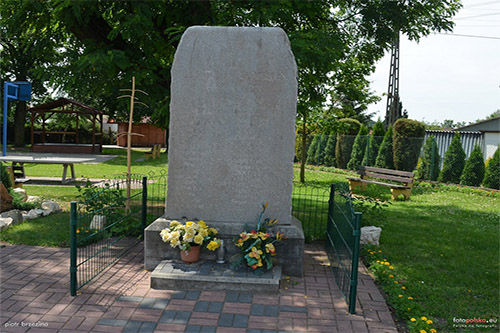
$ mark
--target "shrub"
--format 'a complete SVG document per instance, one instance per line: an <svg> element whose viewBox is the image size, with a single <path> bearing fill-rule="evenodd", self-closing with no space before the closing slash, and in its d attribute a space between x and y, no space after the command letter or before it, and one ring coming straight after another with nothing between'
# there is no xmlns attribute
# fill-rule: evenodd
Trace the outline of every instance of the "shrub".
<svg viewBox="0 0 500 333"><path fill-rule="evenodd" d="M326 143L324 154L324 165L332 167L336 165L335 155L336 135L335 136L333 132L328 136L328 139Z"/></svg>
<svg viewBox="0 0 500 333"><path fill-rule="evenodd" d="M495 189L500 189L500 146L496 151L493 156L489 162L487 167L485 171L485 174L483 182L483 186L488 188Z"/></svg>
<svg viewBox="0 0 500 333"><path fill-rule="evenodd" d="M368 129L366 126L362 125L359 132L356 137L354 143L352 150L351 157L347 165L347 168L353 170L357 169L362 162L368 139Z"/></svg>
<svg viewBox="0 0 500 333"><path fill-rule="evenodd" d="M9 174L7 171L5 166L0 161L0 180L6 188L7 189L11 188L12 186L11 179Z"/></svg>
<svg viewBox="0 0 500 333"><path fill-rule="evenodd" d="M485 168L483 159L483 155L481 149L477 144L475 146L469 157L470 158L466 161L464 169L460 179L460 184L464 185L473 186L479 187L483 180L485 172Z"/></svg>
<svg viewBox="0 0 500 333"><path fill-rule="evenodd" d="M412 171L415 169L420 153L421 148L425 134L425 126L423 123L413 120L405 118L400 118L395 122L393 131L393 158L395 170Z"/></svg>
<svg viewBox="0 0 500 333"><path fill-rule="evenodd" d="M441 171L439 176L438 181L448 183L453 183L458 184L465 165L465 158L466 156L461 144L460 138L460 134L456 132L448 149L444 156L443 167Z"/></svg>
<svg viewBox="0 0 500 333"><path fill-rule="evenodd" d="M375 124L367 146L365 152L363 160L361 165L370 166L374 166L380 145L382 142L385 133L383 124L379 119Z"/></svg>
<svg viewBox="0 0 500 333"><path fill-rule="evenodd" d="M418 179L421 179L434 181L438 179L440 168L440 156L438 152L438 147L434 136L430 136L425 143L420 165L418 166L416 175Z"/></svg>
<svg viewBox="0 0 500 333"><path fill-rule="evenodd" d="M385 134L382 142L379 149L375 163L375 167L390 169L394 169L393 156L393 134L392 125L390 125L387 130Z"/></svg>
<svg viewBox="0 0 500 333"><path fill-rule="evenodd" d="M339 126L340 128L338 132L337 137L336 143L335 152L337 167L342 169L346 169L349 160L351 156L352 149L355 136L358 132L362 124L357 120L348 118L338 120L340 124Z"/></svg>
<svg viewBox="0 0 500 333"><path fill-rule="evenodd" d="M327 140L327 136L323 134L320 134L319 136L318 145L315 154L316 165L323 165L324 163L325 149Z"/></svg>

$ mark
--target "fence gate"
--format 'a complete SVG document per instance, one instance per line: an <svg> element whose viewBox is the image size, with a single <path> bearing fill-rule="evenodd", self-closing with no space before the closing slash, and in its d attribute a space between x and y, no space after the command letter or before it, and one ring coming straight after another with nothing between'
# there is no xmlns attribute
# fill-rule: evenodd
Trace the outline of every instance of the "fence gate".
<svg viewBox="0 0 500 333"><path fill-rule="evenodd" d="M354 212L352 200L349 192L344 192L340 191L335 194L335 185L331 185L327 226L326 241L326 249L333 272L334 278L348 305L349 313L355 313L356 303L358 268L360 241L361 212Z"/></svg>

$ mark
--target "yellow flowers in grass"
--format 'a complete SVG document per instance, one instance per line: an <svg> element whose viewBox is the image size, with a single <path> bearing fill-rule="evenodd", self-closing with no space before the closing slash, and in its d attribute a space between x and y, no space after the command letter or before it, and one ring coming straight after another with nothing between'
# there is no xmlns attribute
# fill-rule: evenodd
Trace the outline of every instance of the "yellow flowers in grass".
<svg viewBox="0 0 500 333"><path fill-rule="evenodd" d="M416 322L416 319L415 318L411 318L410 321L412 322Z"/></svg>
<svg viewBox="0 0 500 333"><path fill-rule="evenodd" d="M168 228L161 230L160 236L164 242L169 243L173 248L177 247L182 250L189 250L193 246L197 245L201 246L206 245L207 249L214 251L220 246L220 240L214 237L218 231L214 228L209 228L207 224L203 220L197 221L199 222L188 221L184 224L178 221L171 221Z"/></svg>

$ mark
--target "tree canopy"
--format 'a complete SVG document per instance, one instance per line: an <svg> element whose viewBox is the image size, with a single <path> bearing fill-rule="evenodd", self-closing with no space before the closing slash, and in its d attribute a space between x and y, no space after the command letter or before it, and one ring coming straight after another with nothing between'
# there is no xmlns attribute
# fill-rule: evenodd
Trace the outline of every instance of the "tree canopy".
<svg viewBox="0 0 500 333"><path fill-rule="evenodd" d="M381 58L399 32L416 41L433 31L450 31L453 25L451 19L461 6L459 0L442 1L432 0L398 1L374 0L336 0L314 1L289 0L277 1L232 1L226 0L196 1L192 0L126 1L80 1L62 0L28 1L6 0L0 8L2 31L10 31L2 36L2 70L6 66L12 70L6 74L11 79L18 79L14 69L20 66L16 55L8 50L8 44L16 42L19 51L33 43L46 45L32 51L27 65L36 75L30 78L35 84L53 88L66 95L103 110L112 116L126 117L124 102L116 99L119 89L128 88L132 76L136 77L137 87L149 93L148 104L150 109L137 110L137 118L148 116L156 124L168 126L170 86L170 70L177 45L184 30L191 25L273 26L282 27L288 35L298 65L299 77L298 114L306 120L307 113L329 105L342 117L361 114L373 99L366 76L372 72L375 61ZM16 15L12 15L12 9L16 6ZM34 28L37 33L29 35Z"/></svg>

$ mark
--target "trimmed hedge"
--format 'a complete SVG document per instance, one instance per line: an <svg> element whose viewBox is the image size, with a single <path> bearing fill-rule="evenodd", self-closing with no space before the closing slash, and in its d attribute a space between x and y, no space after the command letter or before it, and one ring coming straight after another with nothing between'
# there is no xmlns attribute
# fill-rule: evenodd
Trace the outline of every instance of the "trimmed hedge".
<svg viewBox="0 0 500 333"><path fill-rule="evenodd" d="M356 170L362 163L363 157L366 149L368 138L368 128L364 125L362 125L359 132L356 137L354 143L352 150L351 157L347 165L347 169Z"/></svg>
<svg viewBox="0 0 500 333"><path fill-rule="evenodd" d="M339 119L340 126L340 130L338 131L335 149L335 153L337 165L337 167L342 169L346 169L349 160L351 156L352 149L355 136L358 132L361 126L361 124L358 120L349 118Z"/></svg>
<svg viewBox="0 0 500 333"><path fill-rule="evenodd" d="M320 135L318 134L319 135L314 135L314 136L309 147L307 151L306 163L312 165L317 165L316 155L319 144L320 139Z"/></svg>
<svg viewBox="0 0 500 333"><path fill-rule="evenodd" d="M484 179L485 172L485 168L482 151L479 145L475 145L475 146L468 160L466 161L464 169L460 179L460 184L464 185L473 186L479 187Z"/></svg>
<svg viewBox="0 0 500 333"><path fill-rule="evenodd" d="M394 123L393 134L393 158L395 170L409 171L413 171L417 164L425 134L425 125L418 121L405 118L400 118Z"/></svg>
<svg viewBox="0 0 500 333"><path fill-rule="evenodd" d="M464 168L466 155L463 149L461 144L459 132L456 132L449 147L445 154L443 163L443 167L439 176L438 181L446 183L453 183L458 184Z"/></svg>
<svg viewBox="0 0 500 333"><path fill-rule="evenodd" d="M488 165L485 171L485 174L483 182L483 186L488 188L495 189L500 189L500 146L495 152L490 161L489 159Z"/></svg>
<svg viewBox="0 0 500 333"><path fill-rule="evenodd" d="M382 142L379 149L375 163L375 167L390 169L394 169L393 156L393 134L392 125L390 125L387 130L385 134Z"/></svg>
<svg viewBox="0 0 500 333"><path fill-rule="evenodd" d="M438 152L438 148L436 140L434 136L430 136L427 140L424 146L422 159L416 175L418 179L435 181L438 178L440 169L440 156Z"/></svg>

